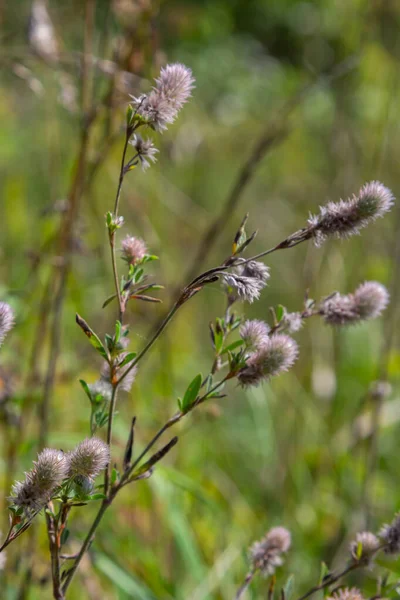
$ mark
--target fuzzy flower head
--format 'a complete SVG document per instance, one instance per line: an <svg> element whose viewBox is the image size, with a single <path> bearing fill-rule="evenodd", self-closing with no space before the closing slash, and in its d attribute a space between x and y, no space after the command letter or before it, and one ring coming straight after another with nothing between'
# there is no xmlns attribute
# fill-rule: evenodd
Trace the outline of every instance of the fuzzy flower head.
<svg viewBox="0 0 400 600"><path fill-rule="evenodd" d="M26 473L25 481L15 483L12 489L12 495L9 499L12 504L23 509L24 513L28 516L42 509L51 498L53 493L56 489L68 475L69 465L68 457L63 452L52 449L44 449L38 456L38 460L33 462L34 466L32 470Z"/></svg>
<svg viewBox="0 0 400 600"><path fill-rule="evenodd" d="M250 355L246 362L246 366L239 373L238 378L241 384L246 387L250 386L257 385L261 382L288 370L292 367L298 356L298 347L296 342L290 337L284 334L274 334L256 351Z"/></svg>
<svg viewBox="0 0 400 600"><path fill-rule="evenodd" d="M316 216L311 216L308 221L309 227L316 246L320 246L329 237L333 237L345 239L355 234L359 234L360 230L384 215L390 210L394 202L394 197L391 191L378 181L373 181L364 185L361 189L358 194L347 200L340 200L338 203L330 202L325 206L320 207L320 214Z"/></svg>
<svg viewBox="0 0 400 600"><path fill-rule="evenodd" d="M0 346L1 346L7 334L12 328L14 325L14 315L13 311L9 305L4 302L0 302Z"/></svg>
<svg viewBox="0 0 400 600"><path fill-rule="evenodd" d="M145 119L151 127L158 131L162 131L167 129L168 125L174 122L180 110L190 97L194 82L191 70L182 64L177 63L168 65L161 69L160 76L156 79L156 83L152 90L149 94L141 96L137 98L133 97L132 103L136 113Z"/></svg>
<svg viewBox="0 0 400 600"><path fill-rule="evenodd" d="M261 291L265 287L270 276L268 267L263 263L256 261L252 261L246 262L240 258L239 264L235 266L232 272L223 274L222 279L224 285L233 290L232 295L244 301L251 303L255 300L259 299ZM242 262L245 264L240 264Z"/></svg>
<svg viewBox="0 0 400 600"><path fill-rule="evenodd" d="M135 134L129 143L133 146L136 151L138 159L141 165L142 170L145 171L150 165L150 161L155 163L157 159L155 155L159 151L154 145L153 141L149 139L144 140L139 134Z"/></svg>
<svg viewBox="0 0 400 600"><path fill-rule="evenodd" d="M110 451L108 445L100 439L96 437L84 439L69 455L69 475L72 477L78 477L90 479L94 479L98 474L106 468L110 460Z"/></svg>
<svg viewBox="0 0 400 600"><path fill-rule="evenodd" d="M270 329L268 325L264 321L258 320L247 320L241 326L239 330L240 337L244 342L248 350L255 351L261 347L268 342Z"/></svg>
<svg viewBox="0 0 400 600"><path fill-rule="evenodd" d="M384 551L388 554L396 555L400 553L400 513L394 516L395 517L391 524L387 524L383 526L379 533L379 537L385 545Z"/></svg>
<svg viewBox="0 0 400 600"><path fill-rule="evenodd" d="M121 246L122 256L127 263L133 265L138 263L143 260L147 253L147 247L145 243L142 239L132 236L127 235L123 241L122 239Z"/></svg>
<svg viewBox="0 0 400 600"><path fill-rule="evenodd" d="M290 313L286 313L280 323L281 329L291 334L299 331L302 327L304 323L302 316L300 312L294 312Z"/></svg>
<svg viewBox="0 0 400 600"><path fill-rule="evenodd" d="M328 596L326 600L364 600L363 596L359 589L355 588L344 588L339 590L332 594L332 596Z"/></svg>
<svg viewBox="0 0 400 600"><path fill-rule="evenodd" d="M374 554L377 550L380 544L378 539L373 533L368 531L364 531L356 534L355 540L352 541L350 545L350 551L352 556L354 560L361 561L370 561Z"/></svg>
<svg viewBox="0 0 400 600"><path fill-rule="evenodd" d="M128 364L121 368L118 367L118 364L122 363L126 357L128 353L122 351L114 361L114 370L116 379L120 379L123 375L127 374L124 378L119 386L119 389L128 392L131 390L132 386L137 374L137 365L130 369ZM109 382L111 376L109 363L104 360L103 366L101 372L103 379Z"/></svg>
<svg viewBox="0 0 400 600"><path fill-rule="evenodd" d="M386 288L382 285L372 281L363 283L357 288L353 294L343 295L336 293L330 296L323 301L320 307L320 312L327 324L340 326L353 324L378 317L387 306L389 301L389 294Z"/></svg>
<svg viewBox="0 0 400 600"><path fill-rule="evenodd" d="M249 557L253 569L258 570L265 576L273 575L275 569L283 564L282 554L284 554L289 550L291 543L291 534L285 527L275 527L270 530L262 540L254 543L249 550Z"/></svg>

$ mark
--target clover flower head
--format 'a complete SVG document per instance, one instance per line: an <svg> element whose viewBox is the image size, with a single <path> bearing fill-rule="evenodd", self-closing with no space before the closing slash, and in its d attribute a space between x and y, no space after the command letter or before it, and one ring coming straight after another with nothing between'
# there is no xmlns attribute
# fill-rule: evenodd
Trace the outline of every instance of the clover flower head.
<svg viewBox="0 0 400 600"><path fill-rule="evenodd" d="M127 235L121 243L122 256L127 263L133 265L139 263L145 256L147 252L147 247L145 243L142 239L132 236Z"/></svg>
<svg viewBox="0 0 400 600"><path fill-rule="evenodd" d="M246 361L246 366L239 373L238 378L243 387L247 387L257 385L261 382L288 370L292 367L298 356L298 347L296 342L290 337L284 334L274 334L256 351L251 354Z"/></svg>
<svg viewBox="0 0 400 600"><path fill-rule="evenodd" d="M291 544L291 536L289 531L283 527L275 527L269 531L263 539L254 543L249 550L249 557L252 568L261 572L266 577L273 574L276 568L283 564L283 559L282 555L286 553L289 549Z"/></svg>
<svg viewBox="0 0 400 600"><path fill-rule="evenodd" d="M153 141L149 139L144 140L139 134L135 134L129 143L136 149L137 157L141 165L143 171L150 167L150 161L154 163L157 161L156 154L159 150L155 147Z"/></svg>
<svg viewBox="0 0 400 600"><path fill-rule="evenodd" d="M109 446L100 439L96 437L84 439L69 455L69 476L82 478L93 479L102 471L106 468L110 460L110 453Z"/></svg>
<svg viewBox="0 0 400 600"><path fill-rule="evenodd" d="M373 181L364 185L360 190L358 194L349 199L336 202L330 202L325 206L320 207L320 213L316 216L310 216L308 223L311 235L314 239L315 245L320 246L329 237L333 237L344 239L359 233L361 229L373 222L378 218L383 216L392 208L394 201L394 197L391 191L381 183L377 181Z"/></svg>
<svg viewBox="0 0 400 600"><path fill-rule="evenodd" d="M268 342L268 338L270 329L268 325L263 321L254 319L245 321L241 326L239 330L240 337L244 342L248 350L255 351L261 347Z"/></svg>
<svg viewBox="0 0 400 600"><path fill-rule="evenodd" d="M9 304L4 302L0 302L0 346L1 346L6 336L11 329L14 325L14 314L12 309Z"/></svg>
<svg viewBox="0 0 400 600"><path fill-rule="evenodd" d="M350 546L350 550L352 557L356 560L370 560L374 554L377 550L380 544L379 540L373 533L368 531L364 531L356 534L355 539L351 542ZM361 546L361 552L359 555L359 549Z"/></svg>

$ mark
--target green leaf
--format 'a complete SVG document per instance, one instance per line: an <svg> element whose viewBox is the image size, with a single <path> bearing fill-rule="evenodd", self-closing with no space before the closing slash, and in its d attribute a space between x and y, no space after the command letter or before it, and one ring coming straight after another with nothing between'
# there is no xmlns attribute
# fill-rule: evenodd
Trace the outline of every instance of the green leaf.
<svg viewBox="0 0 400 600"><path fill-rule="evenodd" d="M90 499L93 500L101 500L106 498L106 495L102 493L97 493L90 495Z"/></svg>
<svg viewBox="0 0 400 600"><path fill-rule="evenodd" d="M119 364L119 368L120 368L131 362L137 355L137 353L133 352L127 354L123 361Z"/></svg>
<svg viewBox="0 0 400 600"><path fill-rule="evenodd" d="M278 323L281 321L286 311L285 307L279 304L275 312Z"/></svg>
<svg viewBox="0 0 400 600"><path fill-rule="evenodd" d="M119 476L118 472L116 468L113 468L111 474L110 482L112 487L116 482L118 480Z"/></svg>
<svg viewBox="0 0 400 600"><path fill-rule="evenodd" d="M182 412L187 412L196 399L202 383L202 376L200 372L192 381L189 385L184 395L182 402Z"/></svg>
<svg viewBox="0 0 400 600"><path fill-rule="evenodd" d="M234 342L227 346L222 349L221 354L228 353L226 352L231 352L245 343L244 342L243 340L238 340Z"/></svg>
<svg viewBox="0 0 400 600"><path fill-rule="evenodd" d="M79 381L83 389L88 397L90 401L91 403L92 401L92 396L88 385L84 380L80 379Z"/></svg>
<svg viewBox="0 0 400 600"><path fill-rule="evenodd" d="M294 579L294 575L290 575L287 580L283 588L284 596L285 600L290 600L293 590Z"/></svg>
<svg viewBox="0 0 400 600"><path fill-rule="evenodd" d="M60 542L61 540L61 545L64 545L67 541L69 537L70 531L69 529L65 528L62 532Z"/></svg>
<svg viewBox="0 0 400 600"><path fill-rule="evenodd" d="M224 335L223 331L219 330L220 331L215 331L214 338L215 349L217 353L220 353L221 350L223 345L224 339Z"/></svg>
<svg viewBox="0 0 400 600"><path fill-rule="evenodd" d="M88 338L93 347L108 361L108 354L102 343L98 337L83 318L78 314L76 314L76 321L85 334Z"/></svg>
<svg viewBox="0 0 400 600"><path fill-rule="evenodd" d="M108 334L106 334L105 337L106 346L110 353L111 351L112 353L114 345L114 341L112 337Z"/></svg>
<svg viewBox="0 0 400 600"><path fill-rule="evenodd" d="M117 293L110 295L104 302L102 306L102 308L105 308L111 301L117 297Z"/></svg>
<svg viewBox="0 0 400 600"><path fill-rule="evenodd" d="M325 578L329 575L330 571L325 562L322 562L321 564L320 573L319 584L321 584Z"/></svg>
<svg viewBox="0 0 400 600"><path fill-rule="evenodd" d="M182 400L179 396L177 399L178 407L181 413L182 411L183 413L182 404Z"/></svg>
<svg viewBox="0 0 400 600"><path fill-rule="evenodd" d="M122 326L120 321L118 320L116 321L115 330L115 344L117 344L119 342L121 334Z"/></svg>

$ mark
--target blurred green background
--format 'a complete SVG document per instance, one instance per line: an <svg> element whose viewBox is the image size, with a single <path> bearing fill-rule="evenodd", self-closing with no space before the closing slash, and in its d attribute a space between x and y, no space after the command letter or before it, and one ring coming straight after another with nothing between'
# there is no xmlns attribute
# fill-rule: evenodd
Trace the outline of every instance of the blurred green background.
<svg viewBox="0 0 400 600"><path fill-rule="evenodd" d="M77 379L95 381L101 362L74 322L77 311L102 335L112 332L116 307L101 305L114 288L103 214L113 207L123 140L122 129L129 95L147 90L165 62L179 61L192 68L197 83L193 98L165 134L152 134L159 152L158 162L145 173L136 170L125 179L121 208L126 222L118 239L128 233L142 237L161 261L151 266L156 281L165 285L162 305L131 303L127 316L131 327L131 350L138 350L172 300L194 260L204 234L223 212L232 190L246 163L251 172L233 210L226 210L202 267L213 267L230 254L232 238L244 214L249 211L249 230L258 229L254 254L272 246L302 226L320 204L356 193L365 181L379 179L396 193L399 187L400 5L396 0L182 0L159 2L148 0L80 0L37 2L17 0L0 4L1 39L0 150L0 297L14 306L18 322L1 351L2 415L0 472L5 524L9 479L21 478L35 457L41 424L37 408L42 401L48 364L60 343L51 402L49 445L69 450L88 434L89 405ZM247 391L232 385L227 398L199 409L175 428L181 441L149 480L126 488L106 515L88 559L70 590L70 599L231 600L247 571L246 548L269 528L280 523L291 530L294 544L284 567L276 573L280 586L294 573L295 597L318 581L321 560L334 567L345 562L351 537L368 523L376 531L400 506L398 434L400 414L398 391L400 360L397 337L396 243L400 232L398 209L348 242L327 242L320 250L306 244L270 256L271 280L259 303L237 306L248 317L270 319L269 307L280 304L299 311L307 288L314 299L335 291L349 292L366 279L380 280L392 290L392 305L382 320L337 332L315 319L296 335L302 353L294 369L265 386ZM176 401L197 372L207 373L213 358L207 323L224 313L224 296L218 284L208 287L186 304L142 364L131 393L120 394L112 457L120 462L133 414L137 416L136 453L176 409ZM28 534L9 547L0 598L51 599L47 542L41 516L36 524L36 550L32 553ZM55 297L65 259L60 250L82 130L82 75L86 73L89 114L95 117L88 144L85 177L74 234L72 261L61 315L54 317ZM372 381L387 374L394 389L382 406L380 437L371 436L376 408L367 393ZM72 519L68 551L76 551L96 510L94 503ZM94 24L86 39L93 56L87 71L82 66L86 18L93 8ZM245 597L254 599L267 598L268 583L258 578ZM26 553L34 556L31 587L23 591ZM265 135L276 141L259 159L249 158ZM373 596L375 572L352 578ZM400 577L400 567L391 562L392 577ZM10 475L15 437L19 444ZM21 432L15 422L22 412ZM51 342L53 324L59 333Z"/></svg>

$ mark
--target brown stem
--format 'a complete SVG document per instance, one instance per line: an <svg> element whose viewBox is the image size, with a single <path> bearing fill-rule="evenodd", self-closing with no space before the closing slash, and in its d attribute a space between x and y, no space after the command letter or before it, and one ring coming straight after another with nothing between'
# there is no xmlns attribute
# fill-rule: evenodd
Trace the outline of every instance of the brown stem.
<svg viewBox="0 0 400 600"><path fill-rule="evenodd" d="M235 600L240 600L243 594L249 586L253 579L256 572L255 570L251 570L247 575L243 583L239 589L238 590L235 596Z"/></svg>

